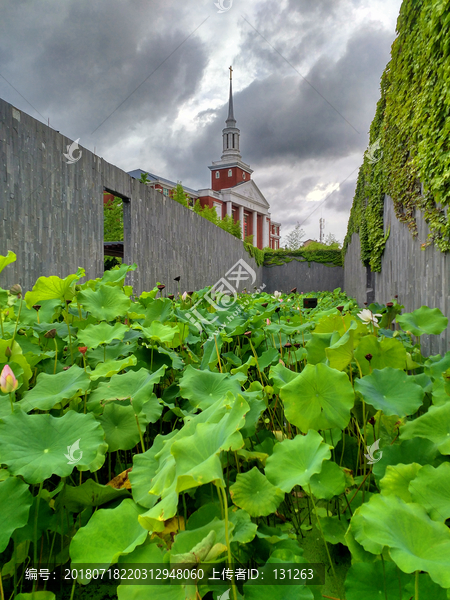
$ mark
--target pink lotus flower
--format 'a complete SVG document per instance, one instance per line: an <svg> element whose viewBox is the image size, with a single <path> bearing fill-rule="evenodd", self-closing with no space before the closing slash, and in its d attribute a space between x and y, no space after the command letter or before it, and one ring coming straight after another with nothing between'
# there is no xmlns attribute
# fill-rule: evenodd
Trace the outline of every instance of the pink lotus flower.
<svg viewBox="0 0 450 600"><path fill-rule="evenodd" d="M266 324L269 325L270 325L270 319L267 318L266 320Z"/></svg>
<svg viewBox="0 0 450 600"><path fill-rule="evenodd" d="M188 296L188 292L186 290L182 295L182 300L185 302Z"/></svg>
<svg viewBox="0 0 450 600"><path fill-rule="evenodd" d="M1 373L0 378L0 388L3 393L7 394L12 392L16 390L18 386L18 381L9 365L5 365Z"/></svg>

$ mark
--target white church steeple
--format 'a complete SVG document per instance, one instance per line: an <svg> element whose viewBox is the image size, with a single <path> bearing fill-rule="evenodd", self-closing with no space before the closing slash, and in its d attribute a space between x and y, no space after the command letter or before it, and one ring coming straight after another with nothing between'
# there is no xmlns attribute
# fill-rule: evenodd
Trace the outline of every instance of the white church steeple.
<svg viewBox="0 0 450 600"><path fill-rule="evenodd" d="M226 121L226 128L223 129L223 153L221 159L223 160L228 159L241 160L242 158L240 153L239 144L240 131L236 126L236 120L234 114L232 84L232 74L233 70L231 66L229 67L230 73L230 80L229 103L228 117Z"/></svg>

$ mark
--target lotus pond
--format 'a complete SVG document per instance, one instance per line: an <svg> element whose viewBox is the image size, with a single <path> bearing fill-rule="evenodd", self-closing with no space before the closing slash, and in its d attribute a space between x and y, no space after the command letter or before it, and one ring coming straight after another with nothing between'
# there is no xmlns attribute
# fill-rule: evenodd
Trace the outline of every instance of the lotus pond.
<svg viewBox="0 0 450 600"><path fill-rule="evenodd" d="M447 600L450 596L450 354L425 357L421 355L420 336L440 334L449 323L439 310L423 307L406 315L397 301L362 309L339 290L317 294L317 308L304 309L302 294L241 294L229 309L217 312L206 299L208 289L171 299L157 288L135 297L125 282L127 272L137 267L123 265L81 285L83 270L64 278L40 277L31 291L0 290L1 324L0 357L0 599L115 598L122 600L182 600L186 599L307 600L325 598L353 600ZM226 581L181 582L173 578L150 585L113 581L101 585L93 568L201 567L208 572L225 562L229 575ZM296 567L301 571L313 564L324 564L325 579L322 585L257 584L238 578L238 570ZM191 306L196 306L204 321L201 333L190 321ZM0 271L16 258L12 252L0 258ZM74 573L69 584L61 582L66 572Z"/></svg>

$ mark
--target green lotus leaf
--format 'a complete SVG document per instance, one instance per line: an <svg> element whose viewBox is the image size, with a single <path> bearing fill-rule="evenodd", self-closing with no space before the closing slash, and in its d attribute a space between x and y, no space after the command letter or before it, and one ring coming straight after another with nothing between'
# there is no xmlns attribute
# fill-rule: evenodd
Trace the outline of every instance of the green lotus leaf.
<svg viewBox="0 0 450 600"><path fill-rule="evenodd" d="M421 468L414 480L409 483L409 490L413 502L417 502L423 506L433 520L438 521L445 521L450 518L450 464L446 462L435 468L430 465L426 465Z"/></svg>
<svg viewBox="0 0 450 600"><path fill-rule="evenodd" d="M163 448L165 436L158 435L155 439L151 448L142 454L135 454L133 457L133 468L129 475L133 498L140 505L148 509L152 508L157 503L157 496L149 494L149 491L152 486L152 480L159 466L159 461L155 458ZM171 438L177 433L172 432Z"/></svg>
<svg viewBox="0 0 450 600"><path fill-rule="evenodd" d="M98 462L98 453L104 458L106 448L101 427L91 414L81 414L71 411L59 418L46 414L27 415L18 408L14 414L3 418L0 424L0 452L1 462L9 467L9 471L16 475L22 475L28 483L40 483L54 474L63 477L70 476L75 464L79 470L94 470L91 463ZM75 445L78 440L79 444L71 452L70 447Z"/></svg>
<svg viewBox="0 0 450 600"><path fill-rule="evenodd" d="M203 355L200 367L201 371L202 370L208 369L212 371L219 361L221 354L222 347L224 342L222 337L219 335L214 338L205 342L203 346Z"/></svg>
<svg viewBox="0 0 450 600"><path fill-rule="evenodd" d="M17 258L15 253L9 250L6 256L0 255L0 273L2 272L5 267L15 261L16 261L16 257Z"/></svg>
<svg viewBox="0 0 450 600"><path fill-rule="evenodd" d="M3 364L8 363L14 373L15 371L15 365L19 365L22 369L23 373L22 375L24 388L27 389L29 380L32 376L32 372L28 362L22 353L22 349L19 344L14 341L11 357L8 360L5 353L11 342L10 340L4 340L0 339L0 365L3 370Z"/></svg>
<svg viewBox="0 0 450 600"><path fill-rule="evenodd" d="M32 329L39 334L44 334L52 330L55 330L55 335L62 339L68 339L69 336L67 324L65 322L59 323L49 323L42 321L38 325L33 321ZM76 334L77 329L73 326L69 326L72 337ZM36 311L33 310L33 317L36 318ZM52 343L48 340L47 344Z"/></svg>
<svg viewBox="0 0 450 600"><path fill-rule="evenodd" d="M236 481L230 488L230 495L235 505L245 510L252 517L268 516L269 514L274 513L284 499L285 494L278 488L270 483L265 475L264 475L254 466L249 472L237 474Z"/></svg>
<svg viewBox="0 0 450 600"><path fill-rule="evenodd" d="M33 502L33 497L29 490L29 486L19 478L13 477L9 477L0 483L0 521L2 525L0 529L0 553L4 552L14 531L19 528L27 524L30 508Z"/></svg>
<svg viewBox="0 0 450 600"><path fill-rule="evenodd" d="M337 427L343 429L348 425L350 418L350 411L354 403L354 392L347 375L323 364L312 365L308 364L300 374L288 384L281 389L280 396L284 403L286 417L290 423L296 426L305 433L310 429L322 430Z"/></svg>
<svg viewBox="0 0 450 600"><path fill-rule="evenodd" d="M278 585L266 582L268 580L273 581L272 568L270 570L266 565L258 568L259 577L258 578L259 582L250 580L244 584L244 592L245 600L314 600L314 596L311 590L306 586L298 582L296 586L286 585ZM271 556L265 565L274 564L281 568L286 567L286 562L273 556ZM298 568L302 567L301 563L306 562L300 557L296 557L291 554L288 565L292 564L293 558L297 558ZM261 579L266 579L265 583L261 585ZM265 574L266 568L268 572Z"/></svg>
<svg viewBox="0 0 450 600"><path fill-rule="evenodd" d="M161 500L146 512L138 516L140 525L151 532L160 532L164 531L165 525L165 521L175 516L178 508L178 495L175 490L175 485L165 491L165 495L161 499Z"/></svg>
<svg viewBox="0 0 450 600"><path fill-rule="evenodd" d="M241 387L237 381L226 374L197 370L188 364L179 383L180 389L180 393L182 397L188 399L192 406L201 408L203 410L222 398L229 392L236 396L241 392Z"/></svg>
<svg viewBox="0 0 450 600"><path fill-rule="evenodd" d="M433 462L438 454L437 446L428 440L420 438L416 438L405 441L384 447L379 461L373 465L373 472L376 478L380 479L384 476L388 465L392 465L417 463L423 465Z"/></svg>
<svg viewBox="0 0 450 600"><path fill-rule="evenodd" d="M214 518L221 519L222 513L220 505L217 498L217 502L210 502L203 505L191 515L189 517L186 526L186 530L194 530L204 526L214 520ZM231 515L233 510L229 511L229 518ZM235 507L231 507L232 510ZM237 511L240 512L245 512L243 511Z"/></svg>
<svg viewBox="0 0 450 600"><path fill-rule="evenodd" d="M444 589L432 581L430 577L427 573L419 573L418 584L419 598L437 600L448 600L450 596L449 590ZM411 577L405 586L404 590L407 600L414 599L416 587L415 584L415 577Z"/></svg>
<svg viewBox="0 0 450 600"><path fill-rule="evenodd" d="M20 593L15 596L13 600L54 600L57 598L53 592L40 590L35 592L27 593Z"/></svg>
<svg viewBox="0 0 450 600"><path fill-rule="evenodd" d="M334 516L332 517L322 517L320 520L321 527L326 541L332 544L336 544L340 543L344 545L347 545L345 538L349 523L342 517Z"/></svg>
<svg viewBox="0 0 450 600"><path fill-rule="evenodd" d="M102 404L114 400L130 400L136 414L140 413L145 402L151 401L153 389L155 384L159 383L164 374L167 367L165 365L153 373L143 368L136 371L129 371L125 374L113 375L109 381L101 382L89 397L88 408L94 410ZM161 415L162 407L157 400L155 408Z"/></svg>
<svg viewBox="0 0 450 600"><path fill-rule="evenodd" d="M357 326L356 322L353 321L349 329L340 339L331 346L324 350L329 362L329 366L340 371L344 370L351 362L353 357L354 341L354 330Z"/></svg>
<svg viewBox="0 0 450 600"><path fill-rule="evenodd" d="M72 568L76 568L77 563L86 564L107 565L114 564L121 555L131 553L138 546L144 542L148 535L147 531L142 528L137 517L145 510L137 505L130 499L125 499L114 509L100 509L94 512L86 525L77 531L70 544L70 555L72 563Z"/></svg>
<svg viewBox="0 0 450 600"><path fill-rule="evenodd" d="M327 360L326 349L333 345L340 337L337 332L334 333L311 333L311 339L306 343L307 357L308 364L313 365L326 362Z"/></svg>
<svg viewBox="0 0 450 600"><path fill-rule="evenodd" d="M35 387L31 390L25 393L23 399L18 403L26 413L33 409L45 410L49 410L59 403L63 404L75 396L79 392L84 393L89 389L90 383L90 379L84 370L76 365L74 365L67 370L54 375L50 375L43 372L38 375Z"/></svg>
<svg viewBox="0 0 450 600"><path fill-rule="evenodd" d="M404 331L408 331L416 336L420 336L424 334L433 334L438 335L444 331L448 325L448 318L446 318L438 308L432 309L426 306L423 306L418 309L410 313L406 313L402 315L397 315L396 320Z"/></svg>
<svg viewBox="0 0 450 600"><path fill-rule="evenodd" d="M257 525L251 521L249 513L243 510L235 510L231 509L228 516L231 523L233 523L234 527L231 540L233 542L238 542L244 544L250 543L254 539L257 529Z"/></svg>
<svg viewBox="0 0 450 600"><path fill-rule="evenodd" d="M178 329L169 325L165 325L157 321L153 321L149 327L145 327L137 325L136 324L135 328L142 331L144 337L154 343L156 342L161 344L168 343L170 344L178 333Z"/></svg>
<svg viewBox="0 0 450 600"><path fill-rule="evenodd" d="M175 584L167 585L155 585L119 585L117 588L118 600L186 600L185 591L184 586Z"/></svg>
<svg viewBox="0 0 450 600"><path fill-rule="evenodd" d="M380 560L371 564L367 563L356 563L352 565L347 573L345 582L346 600L399 600L399 585L403 590L407 582L413 578L401 572L393 562L385 561L384 564Z"/></svg>
<svg viewBox="0 0 450 600"><path fill-rule="evenodd" d="M344 492L345 487L345 478L343 470L334 462L328 460L323 463L321 471L313 475L310 480L310 486L312 492L316 498L329 500L335 496L337 496Z"/></svg>
<svg viewBox="0 0 450 600"><path fill-rule="evenodd" d="M355 381L355 390L359 392L363 397L365 401L377 410L382 410L386 416L397 415L402 417L414 414L419 409L423 402L424 394L423 388L415 383L412 377L410 377L404 372L393 368L387 367L381 370L375 369L371 374Z"/></svg>
<svg viewBox="0 0 450 600"><path fill-rule="evenodd" d="M280 354L277 348L270 348L263 353L258 359L258 363L261 370L263 370L274 362L278 362L280 358Z"/></svg>
<svg viewBox="0 0 450 600"><path fill-rule="evenodd" d="M106 362L98 364L95 369L89 372L90 379L94 381L102 377L111 377L126 368L132 366L136 365L137 361L135 354L121 360L107 360Z"/></svg>
<svg viewBox="0 0 450 600"><path fill-rule="evenodd" d="M323 461L329 459L331 455L330 446L324 443L323 439L317 431L310 430L306 436L298 435L292 440L287 439L280 443L276 444L272 455L267 459L265 471L268 481L288 494L296 484L304 487L310 483L311 476L321 471L323 465Z"/></svg>
<svg viewBox="0 0 450 600"><path fill-rule="evenodd" d="M381 494L385 496L395 495L402 499L403 501L408 503L413 502L412 496L408 489L409 484L423 467L417 463L413 463L411 464L399 464L394 466L388 465L384 477L381 479L380 484Z"/></svg>
<svg viewBox="0 0 450 600"><path fill-rule="evenodd" d="M273 381L273 386L276 394L283 387L298 376L298 373L289 369L279 362L277 365L271 367L269 371L269 376Z"/></svg>
<svg viewBox="0 0 450 600"><path fill-rule="evenodd" d="M104 283L113 284L117 284L120 286L122 286L126 276L129 272L137 270L137 264L127 265L123 263L116 269L115 268L105 271L100 281Z"/></svg>
<svg viewBox="0 0 450 600"><path fill-rule="evenodd" d="M450 454L450 402L440 406L430 406L428 412L414 420L410 421L400 428L400 440L408 440L416 437L428 439L434 443L442 454Z"/></svg>
<svg viewBox="0 0 450 600"><path fill-rule="evenodd" d="M204 526L193 530L180 531L177 535L171 549L171 563L175 555L191 555L190 560L185 562L195 563L207 560L208 555L215 544L220 544L225 545L226 541L225 532L225 521L214 518L211 522ZM235 526L229 521L229 532L231 533Z"/></svg>
<svg viewBox="0 0 450 600"><path fill-rule="evenodd" d="M60 299L62 303L65 300L72 300L74 296L74 283L86 275L84 269L79 268L76 274L72 274L63 279L56 276L44 277L39 277L31 291L26 293L24 299L29 309L45 300Z"/></svg>
<svg viewBox="0 0 450 600"><path fill-rule="evenodd" d="M117 287L108 285L100 284L96 290L86 289L78 293L77 300L84 308L84 309L92 314L92 316L101 321L109 321L113 320L117 317L123 317L127 312L130 307L131 303L130 299Z"/></svg>
<svg viewBox="0 0 450 600"><path fill-rule="evenodd" d="M177 473L177 483L176 490L179 492L211 482L220 482L224 484L222 466L219 455L221 451L236 451L244 446L244 441L241 434L238 430L244 426L245 422L244 415L250 410L247 403L240 394L228 412L216 423L198 423L194 435L177 440L172 444L171 451L176 463Z"/></svg>
<svg viewBox="0 0 450 600"><path fill-rule="evenodd" d="M361 368L363 375L367 375L374 369L382 369L389 367L394 369L405 370L407 357L405 348L399 340L392 338L382 338L381 340L372 335L367 335L361 339L359 344L355 351L354 356ZM370 354L372 357L370 363L365 357Z"/></svg>
<svg viewBox="0 0 450 600"><path fill-rule="evenodd" d="M392 559L404 573L412 573L417 570L428 572L433 581L445 588L450 588L450 533L446 525L431 520L421 505L410 503L406 503L396 496L383 496L375 494L353 514L352 521L357 527L354 532L356 540L368 551L375 554L380 554L383 548L387 546Z"/></svg>
<svg viewBox="0 0 450 600"><path fill-rule="evenodd" d="M450 351L443 356L439 355L429 357L424 364L424 373L433 379L433 380L440 379L441 376L446 370L450 368Z"/></svg>
<svg viewBox="0 0 450 600"><path fill-rule="evenodd" d="M109 485L101 485L93 480L89 479L76 487L66 485L57 497L56 503L57 507L62 506L67 510L74 513L79 513L87 507L97 507L112 501L129 497L129 492L125 489L116 489Z"/></svg>
<svg viewBox="0 0 450 600"><path fill-rule="evenodd" d="M80 345L90 348L95 348L102 344L109 344L114 340L123 340L124 336L128 330L127 326L121 323L116 323L113 327L105 322L100 322L102 323L88 325L85 329L78 332L78 340Z"/></svg>
<svg viewBox="0 0 450 600"><path fill-rule="evenodd" d="M143 324L144 328L150 326L154 321L158 321L162 323L166 322L169 318L172 312L173 308L173 304L171 300L166 298L159 298L161 299L156 299L149 303L145 312L145 319Z"/></svg>
<svg viewBox="0 0 450 600"><path fill-rule="evenodd" d="M113 452L119 450L130 450L140 442L140 436L138 426L136 419L138 419L140 429L142 436L145 431L148 422L143 414L136 416L132 406L125 406L115 403L110 403L105 406L103 414L98 419L105 434L105 440L108 445L108 451Z"/></svg>

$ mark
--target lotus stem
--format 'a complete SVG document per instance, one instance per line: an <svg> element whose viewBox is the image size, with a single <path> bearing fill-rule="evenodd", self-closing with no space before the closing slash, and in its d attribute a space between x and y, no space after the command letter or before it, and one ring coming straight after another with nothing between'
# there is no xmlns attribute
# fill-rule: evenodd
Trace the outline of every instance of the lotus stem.
<svg viewBox="0 0 450 600"><path fill-rule="evenodd" d="M214 336L215 345L217 354L219 370L220 370L220 373L222 373L222 367L220 359L220 355L217 342L217 338L218 337Z"/></svg>
<svg viewBox="0 0 450 600"><path fill-rule="evenodd" d="M10 348L11 348L11 351L13 351L14 345L14 343L18 327L19 320L21 312L23 302L23 298L21 297L18 314L17 316L15 328ZM10 357L9 356L8 359L8 363L10 359Z"/></svg>
<svg viewBox="0 0 450 600"><path fill-rule="evenodd" d="M316 506L314 500L310 485L308 485L310 496L312 501L315 514L318 526L324 542L331 569L333 573L336 583L338 583L336 574L329 550L321 525Z"/></svg>
<svg viewBox="0 0 450 600"><path fill-rule="evenodd" d="M53 375L54 374L56 374L57 363L58 353L58 348L56 340L56 337L54 337L55 353L54 371Z"/></svg>
<svg viewBox="0 0 450 600"><path fill-rule="evenodd" d="M43 480L39 485L38 495L36 501L36 508L34 518L33 544L33 554L34 568L37 568L38 563L37 558L37 537L38 521L38 517L40 501L40 495L43 488ZM37 580L33 586L33 591L35 590L37 585Z"/></svg>
<svg viewBox="0 0 450 600"><path fill-rule="evenodd" d="M419 571L418 569L415 573L415 600L419 600Z"/></svg>
<svg viewBox="0 0 450 600"><path fill-rule="evenodd" d="M74 363L74 359L73 355L72 342L71 334L70 330L69 317L68 305L66 303L66 323L68 328L69 342L69 347L71 356L72 366Z"/></svg>
<svg viewBox="0 0 450 600"><path fill-rule="evenodd" d="M138 417L135 413L136 424L137 422L137 427L139 432L140 440L142 451L142 453L145 453L145 449L144 442L141 429L139 423Z"/></svg>
<svg viewBox="0 0 450 600"><path fill-rule="evenodd" d="M228 505L226 491L222 486L218 486L218 488L223 497L224 508L225 522L225 536L227 549L229 568L232 568L232 562L231 547L229 537L228 509ZM232 588L234 600L238 600L237 599L236 587L234 579L234 572L233 574L233 579Z"/></svg>

